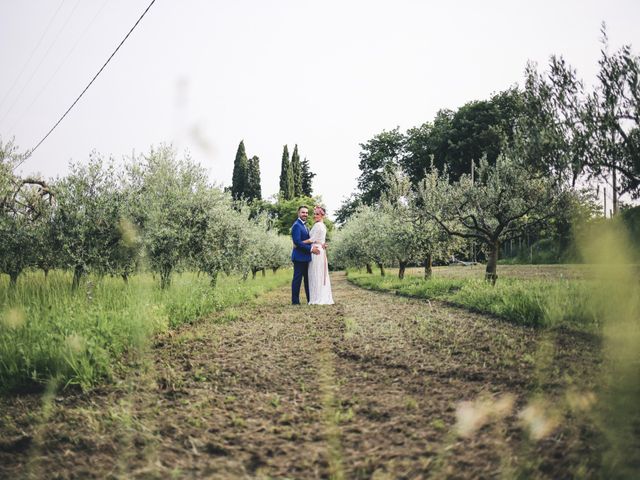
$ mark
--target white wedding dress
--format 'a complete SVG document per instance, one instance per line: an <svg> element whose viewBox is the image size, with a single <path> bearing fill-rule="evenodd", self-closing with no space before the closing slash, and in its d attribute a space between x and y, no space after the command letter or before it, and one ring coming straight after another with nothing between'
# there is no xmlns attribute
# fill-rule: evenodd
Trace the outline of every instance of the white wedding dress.
<svg viewBox="0 0 640 480"><path fill-rule="evenodd" d="M326 227L323 222L316 222L310 232L310 238L314 245L318 245L320 252L319 254L312 254L312 259L308 269L309 287L309 291L310 295L309 304L322 304L329 305L334 304L329 276L326 252L322 247L326 240Z"/></svg>

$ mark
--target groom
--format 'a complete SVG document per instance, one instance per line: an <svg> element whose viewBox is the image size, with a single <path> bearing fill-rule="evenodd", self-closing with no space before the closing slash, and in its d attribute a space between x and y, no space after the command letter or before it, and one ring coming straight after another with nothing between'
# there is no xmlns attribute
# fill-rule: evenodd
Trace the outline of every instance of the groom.
<svg viewBox="0 0 640 480"><path fill-rule="evenodd" d="M302 280L304 280L305 295L308 303L309 299L308 272L308 267L311 260L311 254L319 254L318 247L303 243L306 240L310 238L308 229L306 223L308 216L308 209L305 205L298 208L298 218L291 227L291 234L294 246L291 257L294 266L294 270L292 284L292 304L297 305L301 303L299 297Z"/></svg>

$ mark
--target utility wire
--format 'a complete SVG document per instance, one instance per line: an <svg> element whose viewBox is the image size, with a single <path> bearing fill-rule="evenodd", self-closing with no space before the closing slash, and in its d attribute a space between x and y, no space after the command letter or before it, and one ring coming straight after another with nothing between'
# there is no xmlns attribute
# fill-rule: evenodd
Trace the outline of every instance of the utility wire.
<svg viewBox="0 0 640 480"><path fill-rule="evenodd" d="M18 101L37 73L42 65L44 61L48 56L52 49L57 43L62 33L65 29L80 3L81 0L77 0L77 1L72 10L67 17L67 18L62 26L58 31L54 41L50 43L48 48L45 53L36 67L32 72L28 80L23 84L22 88L17 95L7 111L5 113L0 122L4 120L9 114L13 109Z"/></svg>
<svg viewBox="0 0 640 480"><path fill-rule="evenodd" d="M28 58L21 68L20 73L16 77L12 85L5 93L5 94L0 102L0 106L1 108L10 93L14 89L23 73L25 72L27 66L31 61L35 53L40 46L44 38L65 1L66 0L62 0L42 33L39 39Z"/></svg>
<svg viewBox="0 0 640 480"><path fill-rule="evenodd" d="M16 120L8 131L11 132L16 132L16 127L20 125L39 98L50 85L53 80L61 69L66 63L72 54L78 46L97 18L109 1L110 0L104 0L102 5L85 28L65 57L58 65L56 69L31 102L21 117Z"/></svg>
<svg viewBox="0 0 640 480"><path fill-rule="evenodd" d="M25 156L14 168L14 170L28 159L35 151L48 137L62 121L81 98L115 55L134 30L150 9L156 0L152 0L133 26L129 31L110 56L95 75L76 99L66 111L47 133Z"/></svg>

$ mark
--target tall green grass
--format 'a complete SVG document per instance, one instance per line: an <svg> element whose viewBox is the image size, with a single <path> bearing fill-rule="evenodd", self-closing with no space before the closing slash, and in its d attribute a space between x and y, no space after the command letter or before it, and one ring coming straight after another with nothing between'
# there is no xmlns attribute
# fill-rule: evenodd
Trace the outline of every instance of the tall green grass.
<svg viewBox="0 0 640 480"><path fill-rule="evenodd" d="M290 272L281 272L243 282L238 276L221 277L215 289L210 288L208 277L187 273L175 276L170 288L164 290L158 289L158 282L149 275L134 276L127 285L120 279L91 277L75 292L71 292L71 275L64 272L52 272L46 280L42 274L33 272L21 277L16 288L9 288L7 276L0 277L0 391L37 387L56 377L64 385L77 385L87 389L110 377L125 355L137 353L154 334L201 318L212 312L246 302L266 291L286 284L290 279Z"/></svg>
<svg viewBox="0 0 640 480"><path fill-rule="evenodd" d="M419 298L440 300L481 313L488 313L517 324L542 327L550 327L563 325L585 330L595 330L601 324L604 306L593 302L590 298L591 288L587 280L523 280L506 278L501 280L494 286L480 279L468 279L434 278L427 280L415 277L407 277L401 281L397 277L373 275L357 271L349 271L348 280L358 286L374 290L392 292L401 295Z"/></svg>

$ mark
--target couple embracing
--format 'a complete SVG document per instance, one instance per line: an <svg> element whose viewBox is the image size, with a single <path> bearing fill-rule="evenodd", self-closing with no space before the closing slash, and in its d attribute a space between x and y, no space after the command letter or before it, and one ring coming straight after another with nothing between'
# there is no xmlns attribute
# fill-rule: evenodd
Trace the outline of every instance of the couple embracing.
<svg viewBox="0 0 640 480"><path fill-rule="evenodd" d="M308 208L301 205L298 209L298 218L294 223L291 229L293 244L292 259L294 267L292 286L292 305L300 304L300 288L303 281L308 304L334 304L328 270L328 265L326 253L326 227L324 223L325 211L323 207L317 206L313 209L314 224L310 232L306 225L308 216Z"/></svg>

